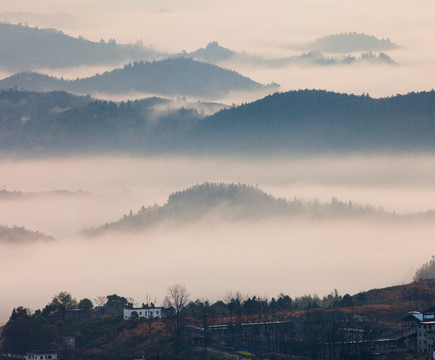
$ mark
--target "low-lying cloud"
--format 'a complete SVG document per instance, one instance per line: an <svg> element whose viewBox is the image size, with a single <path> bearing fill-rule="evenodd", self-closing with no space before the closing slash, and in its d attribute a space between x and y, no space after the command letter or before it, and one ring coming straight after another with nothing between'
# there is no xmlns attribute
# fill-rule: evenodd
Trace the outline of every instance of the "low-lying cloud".
<svg viewBox="0 0 435 360"><path fill-rule="evenodd" d="M435 157L427 155L415 156L366 156L310 158L238 159L204 157L192 158L114 158L110 157L15 161L1 160L2 188L38 194L0 201L0 210L3 226L20 226L56 237L55 241L26 244L0 244L0 287L7 290L0 301L0 319L5 321L14 307L21 305L34 309L44 306L59 291L68 290L77 298L100 296L115 293L133 297L140 303L147 292L162 300L168 285L175 283L184 283L194 297L222 298L227 291L234 290L273 297L283 291L293 297L309 293L325 294L336 288L343 294L410 281L414 270L427 260L427 251L433 244L434 224L423 220L387 221L380 219L296 219L290 218L264 219L256 221L226 221L213 217L179 227L162 223L147 232L112 234L90 239L81 236L82 229L117 220L130 211L136 213L142 205L165 204L170 193L204 181L255 184L275 197L307 199L329 202L333 196L342 201L379 206L398 213L422 212L434 207ZM66 189L70 192L45 192L53 189Z"/></svg>

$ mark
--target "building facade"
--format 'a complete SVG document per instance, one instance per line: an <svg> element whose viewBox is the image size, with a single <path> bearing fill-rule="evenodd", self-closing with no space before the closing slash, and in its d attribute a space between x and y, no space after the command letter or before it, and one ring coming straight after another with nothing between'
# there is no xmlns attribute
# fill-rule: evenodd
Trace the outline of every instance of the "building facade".
<svg viewBox="0 0 435 360"><path fill-rule="evenodd" d="M160 307L143 307L141 308L128 308L124 309L123 313L124 317L124 320L129 320L132 316L133 313L136 313L139 318L152 319L157 318L161 318L162 316L162 308Z"/></svg>
<svg viewBox="0 0 435 360"><path fill-rule="evenodd" d="M428 356L435 360L435 321L423 321L417 325L417 347L418 351Z"/></svg>

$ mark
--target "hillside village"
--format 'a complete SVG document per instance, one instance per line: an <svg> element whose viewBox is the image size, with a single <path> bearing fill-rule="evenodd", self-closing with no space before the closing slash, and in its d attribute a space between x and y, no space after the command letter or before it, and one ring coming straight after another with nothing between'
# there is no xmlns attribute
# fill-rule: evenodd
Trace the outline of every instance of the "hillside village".
<svg viewBox="0 0 435 360"><path fill-rule="evenodd" d="M20 359L33 360L53 359L179 359L183 358L214 359L244 358L259 359L435 359L435 279L420 279L410 284L372 290L354 295L339 295L336 291L322 298L312 295L292 299L287 295L281 294L276 298L268 299L234 293L212 304L205 300L192 301L186 288L180 285L170 287L161 307L151 302L136 306L127 298L114 294L94 299L96 307L90 299L83 299L78 302L67 292L61 292L43 309L30 314L28 310L21 307L14 309L8 323L2 328L1 341L2 351L0 359Z"/></svg>

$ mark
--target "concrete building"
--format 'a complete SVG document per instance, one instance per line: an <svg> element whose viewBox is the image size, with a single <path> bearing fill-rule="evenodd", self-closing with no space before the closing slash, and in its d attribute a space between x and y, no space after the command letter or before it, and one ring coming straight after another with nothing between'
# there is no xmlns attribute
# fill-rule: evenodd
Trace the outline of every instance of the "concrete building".
<svg viewBox="0 0 435 360"><path fill-rule="evenodd" d="M143 307L141 308L125 308L124 311L124 320L129 320L134 312L135 313L136 313L139 318L152 319L157 318L161 318L162 316L162 308L160 307Z"/></svg>
<svg viewBox="0 0 435 360"><path fill-rule="evenodd" d="M428 356L435 360L435 321L423 321L417 325L417 347L418 351Z"/></svg>

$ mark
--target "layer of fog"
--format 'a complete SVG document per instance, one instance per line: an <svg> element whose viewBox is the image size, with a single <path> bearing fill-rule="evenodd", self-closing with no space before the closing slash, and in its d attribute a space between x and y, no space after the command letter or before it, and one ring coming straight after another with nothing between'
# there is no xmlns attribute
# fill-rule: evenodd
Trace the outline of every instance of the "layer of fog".
<svg viewBox="0 0 435 360"><path fill-rule="evenodd" d="M186 285L194 297L222 298L228 290L234 290L271 297L283 292L295 296L311 293L326 294L336 288L343 294L410 281L414 270L430 257L435 225L423 221L387 222L376 220L316 221L304 220L222 223L214 221L174 228L162 226L153 230L135 235L116 234L90 239L84 238L80 233L81 229L117 220L130 211L136 212L143 205L164 204L169 194L203 181L258 184L259 188L277 197L311 199L328 202L334 196L340 200L383 207L387 210L402 213L425 211L435 207L435 156L358 156L348 157L252 159L205 158L186 159L180 157L146 159L101 157L97 158L14 161L0 160L1 188L21 191L25 194L17 200L0 200L1 225L20 226L56 237L57 241L41 242L29 245L0 245L0 288L5 289L0 300L0 320L6 320L14 306L22 305L35 309L43 306L59 291L68 290L77 298L101 296L113 293L134 297L139 304L147 292L162 300L168 286L178 282ZM53 189L67 189L74 193L42 193Z"/></svg>

